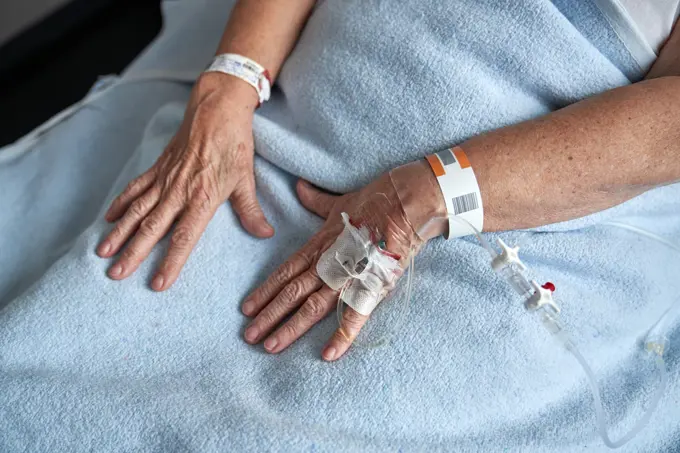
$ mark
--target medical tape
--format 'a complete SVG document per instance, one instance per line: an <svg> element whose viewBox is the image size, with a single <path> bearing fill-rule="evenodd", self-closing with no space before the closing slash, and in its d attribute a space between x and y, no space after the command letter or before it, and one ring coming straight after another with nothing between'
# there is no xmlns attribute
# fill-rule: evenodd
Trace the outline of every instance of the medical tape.
<svg viewBox="0 0 680 453"><path fill-rule="evenodd" d="M260 104L265 101L269 100L271 92L271 80L267 70L256 62L240 55L236 54L222 54L215 57L212 62L204 72L219 72L231 75L240 78L255 88L258 94Z"/></svg>
<svg viewBox="0 0 680 453"><path fill-rule="evenodd" d="M465 224L451 219L452 216L461 218L468 222L480 232L483 228L483 208L481 195L475 174L463 149L459 147L453 147L425 157L434 172L445 200L449 219L449 229L445 235L445 239L460 237L472 234Z"/></svg>
<svg viewBox="0 0 680 453"><path fill-rule="evenodd" d="M360 314L368 316L394 286L398 277L401 273L398 260L372 242L369 229L365 226L357 226L353 225L348 214L343 212L342 217L344 228L333 244L322 254L316 266L316 270L320 279L333 290L340 290L344 288L340 295L341 300Z"/></svg>

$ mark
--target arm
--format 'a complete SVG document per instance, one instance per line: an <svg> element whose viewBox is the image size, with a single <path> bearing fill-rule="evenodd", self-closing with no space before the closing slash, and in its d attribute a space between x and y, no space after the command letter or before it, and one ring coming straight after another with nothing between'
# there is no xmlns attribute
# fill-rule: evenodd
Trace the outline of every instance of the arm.
<svg viewBox="0 0 680 453"><path fill-rule="evenodd" d="M680 77L670 76L616 89L577 103L541 118L498 130L469 140L461 145L466 152L478 179L485 209L484 230L491 231L533 227L580 217L617 205L654 187L680 180L680 160L677 156L680 149Z"/></svg>
<svg viewBox="0 0 680 453"><path fill-rule="evenodd" d="M676 26L660 55L643 82L613 90L577 103L538 119L498 130L469 140L462 145L468 155L478 179L485 209L484 229L488 231L533 227L580 217L612 207L655 187L680 180L680 34L680 27Z"/></svg>
<svg viewBox="0 0 680 453"><path fill-rule="evenodd" d="M315 3L315 0L241 0L235 5L223 35L216 54L235 53L251 58L269 70L270 74L273 79L277 76L286 58L293 48L302 29Z"/></svg>
<svg viewBox="0 0 680 453"><path fill-rule="evenodd" d="M275 233L267 221L256 197L253 169L254 155L252 131L253 113L259 102L257 91L236 76L213 72L202 75L195 85L186 109L182 125L154 165L131 183L113 202L106 215L107 221L116 222L116 226L99 246L96 252L102 257L112 257L129 241L117 262L107 271L110 277L119 281L131 275L147 257L155 244L176 224L170 239L170 247L152 282L152 288L159 291L169 288L177 278L190 253L217 209L224 201L229 200L245 229L254 236L269 237ZM292 48L314 4L314 0L241 0L235 6L216 53L238 53L263 65L275 77Z"/></svg>

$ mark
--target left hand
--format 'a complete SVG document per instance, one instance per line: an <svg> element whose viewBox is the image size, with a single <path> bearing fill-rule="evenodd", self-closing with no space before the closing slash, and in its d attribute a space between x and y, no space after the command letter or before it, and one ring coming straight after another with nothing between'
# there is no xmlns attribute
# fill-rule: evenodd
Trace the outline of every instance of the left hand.
<svg viewBox="0 0 680 453"><path fill-rule="evenodd" d="M413 246L422 242L414 230L420 228L432 217L441 216L446 210L442 196L433 173L423 160L398 168L390 174L385 174L359 191L339 196L328 194L301 180L296 187L299 198L304 207L327 220L321 230L283 264L259 287L246 299L242 307L243 314L254 318L247 328L244 335L247 342L254 344L264 340L264 348L271 353L278 353L290 345L336 308L339 291L335 291L323 283L316 273L316 264L322 253L332 245L344 228L340 213L347 212L351 218L359 213L363 206L375 199L376 194L385 195L379 218L380 228L386 242L386 249L401 256L400 265L405 268ZM339 359L349 348L368 318L347 307L344 312L342 325L335 331L323 350L322 357L329 361ZM395 186L409 187L406 197L401 191L397 197ZM442 231L431 231L423 241L442 233ZM297 310L286 322L271 333L287 316Z"/></svg>

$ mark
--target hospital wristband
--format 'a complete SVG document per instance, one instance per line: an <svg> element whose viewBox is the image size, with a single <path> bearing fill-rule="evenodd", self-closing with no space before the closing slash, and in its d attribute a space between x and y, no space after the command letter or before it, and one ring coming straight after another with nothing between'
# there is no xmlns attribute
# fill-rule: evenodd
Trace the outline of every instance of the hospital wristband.
<svg viewBox="0 0 680 453"><path fill-rule="evenodd" d="M236 54L228 53L216 56L208 67L204 72L219 72L237 77L251 85L257 92L260 104L270 99L272 81L268 72L264 67L254 61L246 57Z"/></svg>
<svg viewBox="0 0 680 453"><path fill-rule="evenodd" d="M444 150L425 157L436 177L445 201L449 220L448 232L444 235L446 239L459 237L474 234L463 222L457 222L450 217L457 217L466 221L476 229L481 232L483 228L483 208L481 195L475 174L463 149L459 147Z"/></svg>

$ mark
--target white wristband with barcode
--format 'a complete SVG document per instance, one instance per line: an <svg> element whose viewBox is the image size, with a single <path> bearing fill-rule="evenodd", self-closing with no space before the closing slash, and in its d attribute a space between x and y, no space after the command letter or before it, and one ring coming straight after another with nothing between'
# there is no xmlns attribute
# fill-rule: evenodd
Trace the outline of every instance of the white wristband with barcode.
<svg viewBox="0 0 680 453"><path fill-rule="evenodd" d="M456 147L444 150L428 156L426 158L436 176L446 203L448 215L464 219L481 232L483 228L483 210L481 194L474 172L467 157L462 148ZM464 223L450 219L446 239L475 234L466 227Z"/></svg>
<svg viewBox="0 0 680 453"><path fill-rule="evenodd" d="M260 104L265 101L269 100L271 91L271 80L268 71L263 67L254 61L246 57L236 54L227 53L216 56L208 67L204 72L219 72L231 75L240 78L255 88L258 94Z"/></svg>

